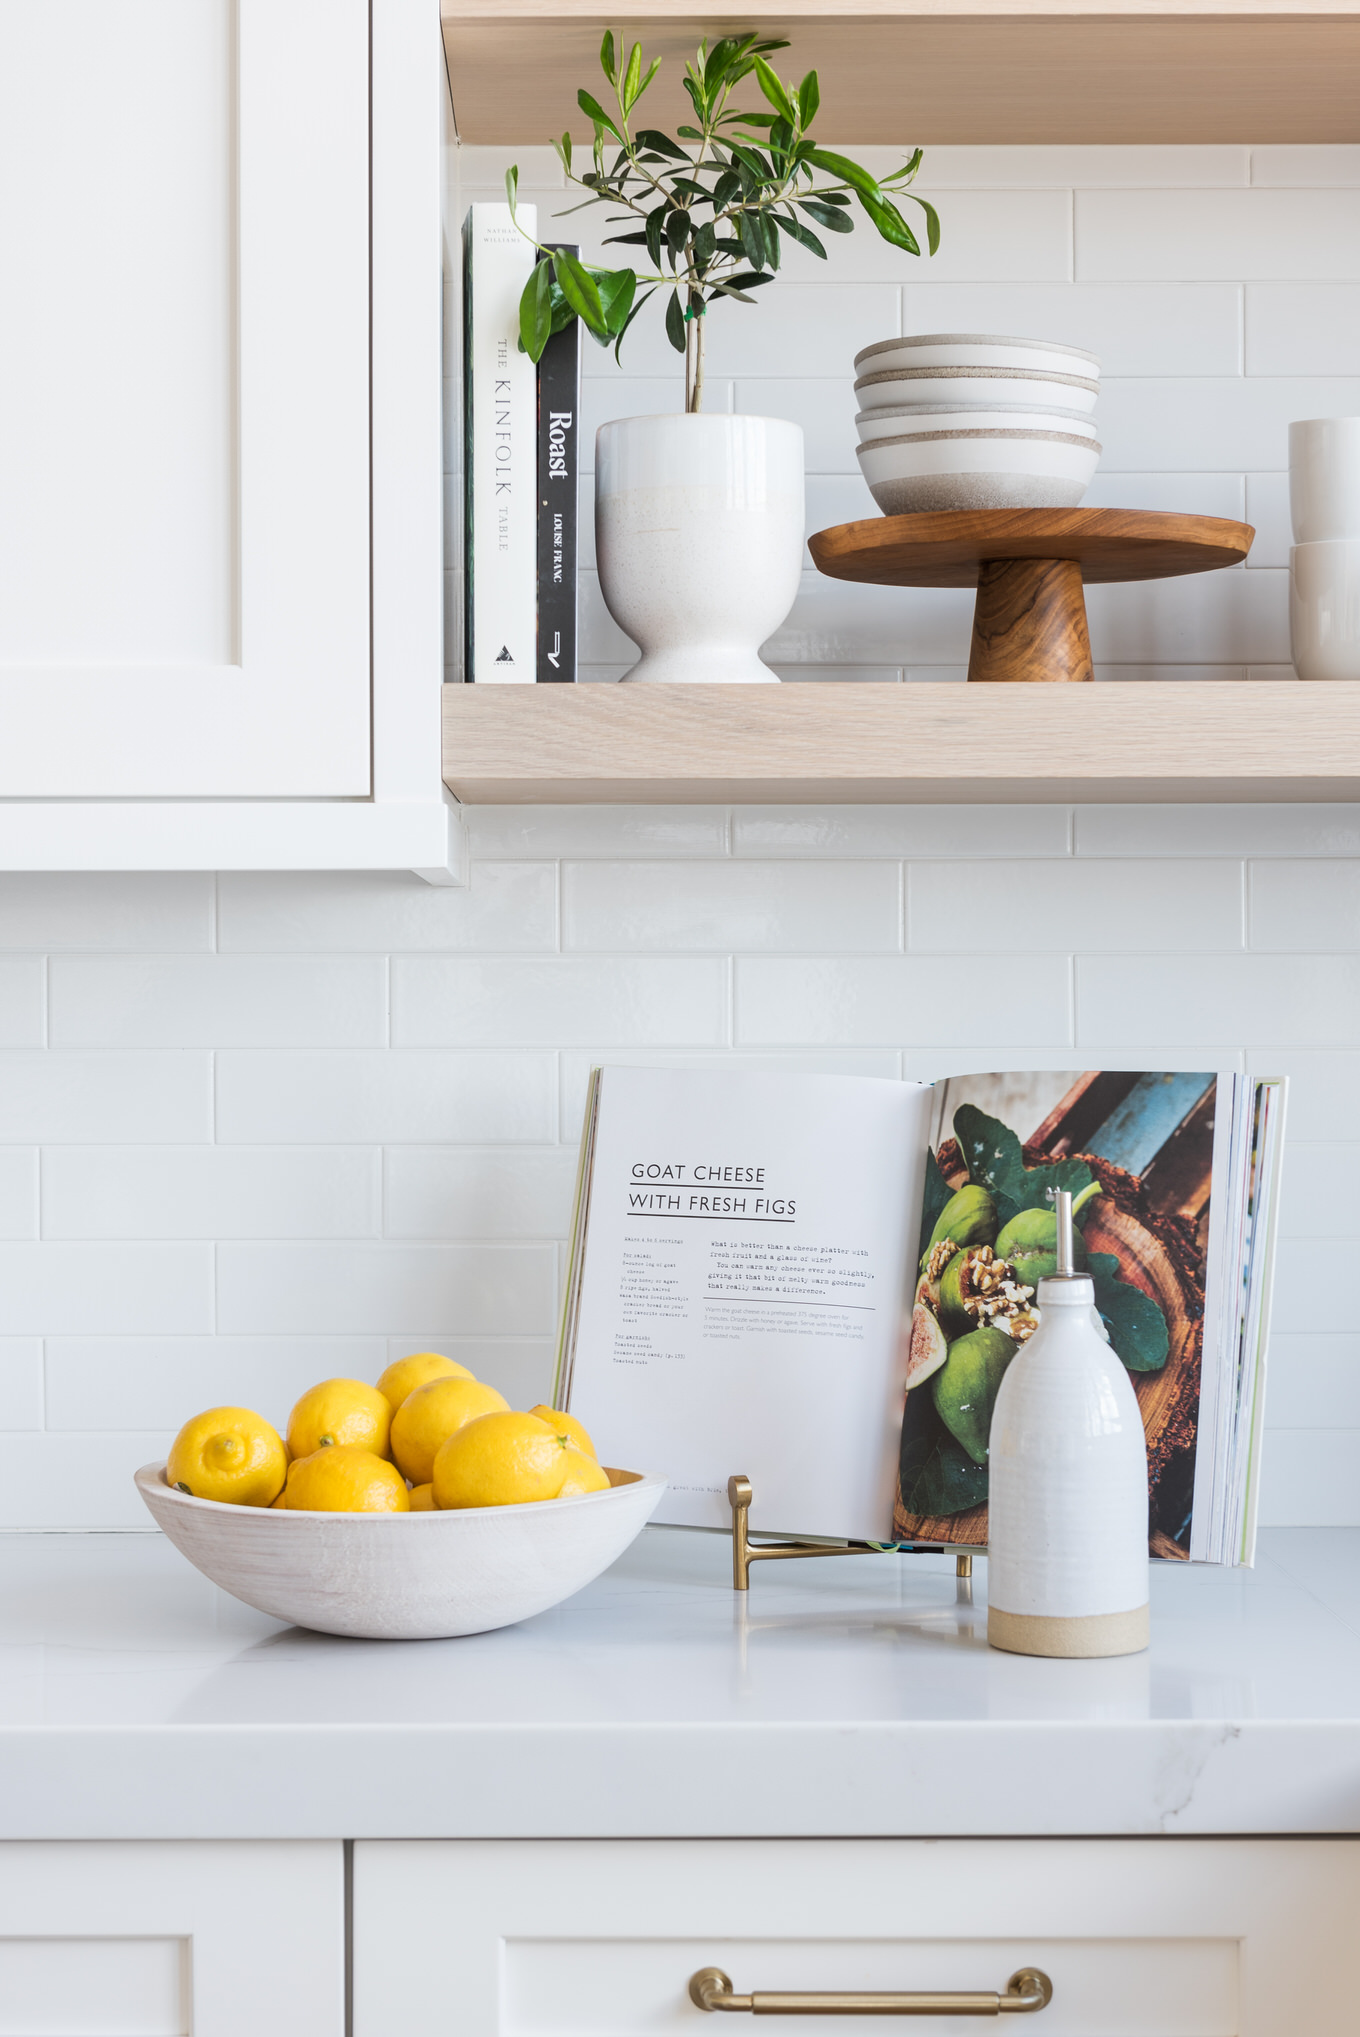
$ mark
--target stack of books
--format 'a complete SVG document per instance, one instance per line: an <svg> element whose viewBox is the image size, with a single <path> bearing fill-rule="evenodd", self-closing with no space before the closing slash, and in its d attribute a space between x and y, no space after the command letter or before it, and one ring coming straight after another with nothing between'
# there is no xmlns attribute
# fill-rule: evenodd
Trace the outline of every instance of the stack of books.
<svg viewBox="0 0 1360 2037"><path fill-rule="evenodd" d="M573 682L577 675L577 615L576 588L580 366L579 326L575 321L551 338L537 367L519 347L519 302L539 252L529 237L537 232L536 207L520 205L518 228L506 204L472 204L464 225L466 485L466 680L487 683Z"/></svg>

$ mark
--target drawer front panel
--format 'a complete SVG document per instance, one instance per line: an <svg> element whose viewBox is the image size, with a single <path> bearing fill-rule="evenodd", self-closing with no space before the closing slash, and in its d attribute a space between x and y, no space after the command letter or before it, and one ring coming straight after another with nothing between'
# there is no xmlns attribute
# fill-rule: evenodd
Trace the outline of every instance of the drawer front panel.
<svg viewBox="0 0 1360 2037"><path fill-rule="evenodd" d="M948 1841L361 1842L355 1849L355 2037L407 2037L412 2026L442 2037L694 2037L751 2027L738 2015L707 2015L689 1999L689 1977L702 1968L722 1968L736 1992L1004 1991L1013 1972L1038 1966L1054 1984L1049 2006L1001 2022L1052 2037L1336 2037L1351 2029L1353 1991L1344 1953L1360 1906L1360 1841L1182 1840ZM995 2018L832 2014L762 2017L760 2028L844 2036L870 2026L952 2037Z"/></svg>

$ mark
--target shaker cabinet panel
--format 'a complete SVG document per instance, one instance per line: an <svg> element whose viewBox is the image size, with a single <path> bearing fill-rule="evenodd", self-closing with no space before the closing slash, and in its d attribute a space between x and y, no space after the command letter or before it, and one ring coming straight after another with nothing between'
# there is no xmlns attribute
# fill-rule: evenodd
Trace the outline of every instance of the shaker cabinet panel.
<svg viewBox="0 0 1360 2037"><path fill-rule="evenodd" d="M8 306L0 337L0 798L364 796L370 791L369 706L368 6L360 0L8 0L0 15L0 257Z"/></svg>
<svg viewBox="0 0 1360 2037"><path fill-rule="evenodd" d="M738 1994L781 1991L1003 1991L1016 1971L1038 1967L1052 1980L1052 2001L1023 2020L1046 2037L1339 2037L1354 2017L1347 1948L1360 1896L1360 1841L1155 1840L438 1842L358 1843L354 1863L354 2037L404 2037L413 2027L440 2037L659 2037L715 2027L687 1992L693 1973L720 1967ZM923 2014L900 2026L929 2037L958 2037L968 2018ZM810 2027L849 2037L863 2016L827 2013Z"/></svg>
<svg viewBox="0 0 1360 2037"><path fill-rule="evenodd" d="M0 2037L245 2037L248 2032L287 2032L289 2037L344 2037L344 1850L338 1842L30 1843L0 1845Z"/></svg>

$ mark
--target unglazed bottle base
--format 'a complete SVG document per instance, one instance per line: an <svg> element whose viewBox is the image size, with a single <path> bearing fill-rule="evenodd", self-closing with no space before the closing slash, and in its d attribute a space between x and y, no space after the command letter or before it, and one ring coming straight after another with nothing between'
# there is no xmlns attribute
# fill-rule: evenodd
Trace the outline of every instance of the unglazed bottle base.
<svg viewBox="0 0 1360 2037"><path fill-rule="evenodd" d="M994 1607L988 1609L987 1639L992 1647L1008 1652L1055 1658L1088 1658L1120 1655L1143 1651L1149 1646L1149 1605L1122 1612L1074 1617L1059 1617L1013 1614Z"/></svg>

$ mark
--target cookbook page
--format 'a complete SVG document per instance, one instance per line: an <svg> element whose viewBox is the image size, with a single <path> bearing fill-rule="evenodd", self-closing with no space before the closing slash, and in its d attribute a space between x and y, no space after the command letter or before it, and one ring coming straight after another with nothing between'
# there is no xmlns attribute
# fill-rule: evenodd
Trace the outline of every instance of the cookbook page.
<svg viewBox="0 0 1360 2037"><path fill-rule="evenodd" d="M753 1526L767 1531L884 1540L891 1529L903 1395L905 1320L919 1221L930 1091L923 1085L865 1078L612 1067L601 1073L570 1385L570 1408L589 1428L605 1462L665 1474L670 1484L658 1521L718 1528L730 1525L726 1480L742 1471L754 1482Z"/></svg>

